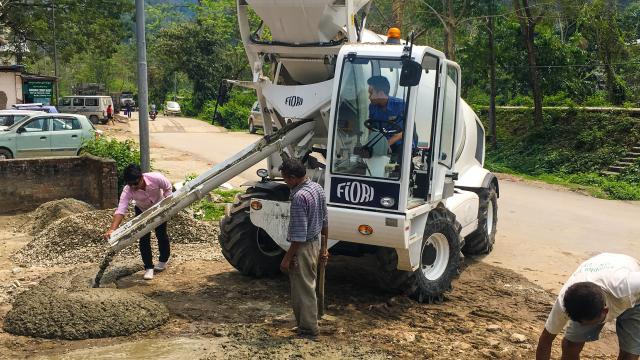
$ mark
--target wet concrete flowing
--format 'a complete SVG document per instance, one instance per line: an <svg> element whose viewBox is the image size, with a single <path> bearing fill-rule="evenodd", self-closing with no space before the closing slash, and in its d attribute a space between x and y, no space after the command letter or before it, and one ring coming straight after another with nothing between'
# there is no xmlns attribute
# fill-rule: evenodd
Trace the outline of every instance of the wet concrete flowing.
<svg viewBox="0 0 640 360"><path fill-rule="evenodd" d="M104 274L106 269L109 265L113 259L115 255L115 251L109 250L106 254L99 267L98 273L96 275L94 279L93 286L91 287L95 288L99 288L100 287L100 283Z"/></svg>

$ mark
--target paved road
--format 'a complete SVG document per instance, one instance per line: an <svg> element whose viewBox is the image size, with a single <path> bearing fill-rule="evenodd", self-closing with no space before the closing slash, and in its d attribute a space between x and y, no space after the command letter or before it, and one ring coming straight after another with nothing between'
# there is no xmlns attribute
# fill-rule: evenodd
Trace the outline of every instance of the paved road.
<svg viewBox="0 0 640 360"><path fill-rule="evenodd" d="M502 180L499 204L499 217L497 241L494 251L484 261L517 271L546 288L557 291L566 278L581 261L596 253L607 251L625 253L640 258L640 204L597 199L561 189L522 182ZM205 170L208 164L214 164L224 160L260 137L246 133L229 132L198 120L160 116L156 121L150 123L152 145L178 155L172 160L155 159L158 164L174 169L184 167L186 172L196 172ZM265 164L255 166L231 182L237 186L247 179L255 179L255 170ZM132 130L137 131L138 122L131 122Z"/></svg>
<svg viewBox="0 0 640 360"><path fill-rule="evenodd" d="M225 160L253 142L259 140L262 136L250 134L246 132L232 132L220 127L211 125L199 120L181 117L172 117L159 115L156 120L149 122L151 148L151 156L156 168L166 170L170 173L170 180L177 181L183 179L185 175L192 173L201 173L212 166ZM255 173L260 168L267 168L266 160L249 169L230 181L232 185L239 186L244 182L258 179ZM134 134L138 134L138 121L131 121L130 128Z"/></svg>

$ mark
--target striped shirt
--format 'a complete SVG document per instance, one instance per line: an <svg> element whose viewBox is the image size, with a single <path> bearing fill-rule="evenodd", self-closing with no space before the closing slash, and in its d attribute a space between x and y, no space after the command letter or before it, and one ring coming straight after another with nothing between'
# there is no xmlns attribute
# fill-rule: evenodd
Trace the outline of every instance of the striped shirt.
<svg viewBox="0 0 640 360"><path fill-rule="evenodd" d="M308 179L294 188L292 190L290 198L291 200L289 230L287 241L303 242L316 240L323 227L326 227L328 223L328 216L324 189L318 184Z"/></svg>

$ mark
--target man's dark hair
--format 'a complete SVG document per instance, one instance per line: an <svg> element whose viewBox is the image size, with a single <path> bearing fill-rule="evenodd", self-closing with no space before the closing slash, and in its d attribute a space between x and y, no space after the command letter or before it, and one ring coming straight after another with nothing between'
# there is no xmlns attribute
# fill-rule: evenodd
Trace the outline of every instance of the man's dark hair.
<svg viewBox="0 0 640 360"><path fill-rule="evenodd" d="M383 76L372 76L367 80L367 84L374 88L375 90L384 92L384 94L388 96L390 91L390 84L387 78Z"/></svg>
<svg viewBox="0 0 640 360"><path fill-rule="evenodd" d="M589 282L580 282L572 285L567 289L564 295L563 304L566 312L570 319L577 322L590 321L599 317L606 305L604 296L601 288L596 284Z"/></svg>
<svg viewBox="0 0 640 360"><path fill-rule="evenodd" d="M299 178L306 176L306 169L300 160L293 158L287 158L282 163L279 168L280 171L283 176Z"/></svg>
<svg viewBox="0 0 640 360"><path fill-rule="evenodd" d="M137 183L142 176L142 170L140 166L136 164L130 164L124 169L123 178L124 176L124 181L128 184Z"/></svg>

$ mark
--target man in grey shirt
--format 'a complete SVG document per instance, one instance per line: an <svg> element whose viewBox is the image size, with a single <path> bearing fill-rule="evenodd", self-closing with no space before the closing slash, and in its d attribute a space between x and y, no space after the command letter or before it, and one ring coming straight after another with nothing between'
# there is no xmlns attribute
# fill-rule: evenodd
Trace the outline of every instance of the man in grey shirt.
<svg viewBox="0 0 640 360"><path fill-rule="evenodd" d="M283 259L280 266L281 271L289 274L291 286L291 300L296 322L298 335L316 337L319 332L317 320L317 300L315 292L318 260L326 262L328 257L328 253L320 255L320 236L327 236L328 229L326 200L323 188L318 184L308 179L304 165L298 159L286 159L279 169L285 182L291 190L291 200L289 230L287 239L290 243L290 247Z"/></svg>

